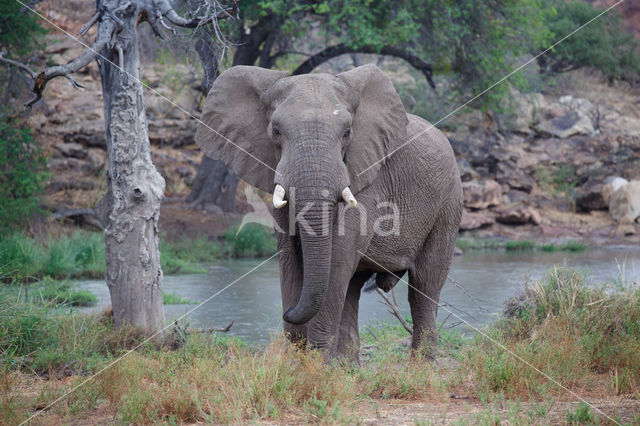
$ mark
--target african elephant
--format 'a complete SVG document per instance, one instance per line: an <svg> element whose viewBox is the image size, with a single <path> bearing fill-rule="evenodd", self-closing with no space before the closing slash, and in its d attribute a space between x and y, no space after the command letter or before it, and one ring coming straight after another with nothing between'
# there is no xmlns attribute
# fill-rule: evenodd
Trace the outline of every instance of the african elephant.
<svg viewBox="0 0 640 426"><path fill-rule="evenodd" d="M423 119L407 113L389 78L375 65L365 65L337 75L317 74L290 76L285 72L246 66L235 66L219 76L206 100L195 140L207 156L226 162L244 181L273 194L274 220L284 232L278 235L279 260L285 331L294 339L302 337L312 346L324 349L329 356L345 356L356 359L359 348L358 305L362 286L376 272L376 284L388 292L405 272L409 272L409 300L414 328L411 347L418 348L424 335L434 342L437 303L450 266L462 210L462 192L458 169L451 146L445 136Z"/></svg>

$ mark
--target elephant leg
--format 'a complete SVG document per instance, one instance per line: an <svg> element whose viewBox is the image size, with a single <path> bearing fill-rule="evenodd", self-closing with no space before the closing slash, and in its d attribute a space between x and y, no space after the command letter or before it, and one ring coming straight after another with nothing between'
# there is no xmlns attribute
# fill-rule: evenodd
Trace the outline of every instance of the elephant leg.
<svg viewBox="0 0 640 426"><path fill-rule="evenodd" d="M338 339L335 356L344 358L355 364L359 364L359 353L360 345L358 325L358 313L361 290L365 282L371 277L372 273L364 271L355 274L351 280L347 292L345 302L341 318Z"/></svg>
<svg viewBox="0 0 640 426"><path fill-rule="evenodd" d="M455 241L457 234L457 225L453 225L455 218L453 213L448 214L441 214L424 244L423 250L416 259L415 265L409 272L409 283L408 298L413 322L412 349L422 351L423 355L432 358L431 353L436 346L438 341L436 322L440 293L448 274L455 246Z"/></svg>
<svg viewBox="0 0 640 426"><path fill-rule="evenodd" d="M303 276L302 271L302 262L301 255L294 239L279 233L278 238L280 276L281 294L283 306L283 311L291 306L295 306L299 300L302 289ZM283 321L283 327L285 335L294 343L302 342L306 339L308 326L306 324L300 325L296 325Z"/></svg>

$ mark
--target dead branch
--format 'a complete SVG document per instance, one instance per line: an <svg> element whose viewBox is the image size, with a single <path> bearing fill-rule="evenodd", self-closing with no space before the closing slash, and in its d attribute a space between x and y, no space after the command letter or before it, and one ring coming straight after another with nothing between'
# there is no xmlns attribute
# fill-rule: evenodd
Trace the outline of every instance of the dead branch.
<svg viewBox="0 0 640 426"><path fill-rule="evenodd" d="M94 25L99 21L103 14L103 10L98 10L91 18L88 22L83 25L78 33L78 36L82 36L86 34L90 28Z"/></svg>
<svg viewBox="0 0 640 426"><path fill-rule="evenodd" d="M50 67L37 74L31 70L28 66L17 61L5 58L0 55L0 61L16 67L26 72L32 79L34 83L32 91L34 95L24 106L30 107L40 100L43 92L48 82L57 77L64 77L68 79L74 88L80 88L84 87L73 78L72 74L77 72L88 64L105 49L111 39L112 35L116 28L114 25L105 25L101 27L101 33L91 47L87 49L79 56L75 59L64 65L58 65Z"/></svg>
<svg viewBox="0 0 640 426"><path fill-rule="evenodd" d="M423 74L432 88L437 88L433 79L433 66L406 49L394 46L385 46L380 49L378 49L373 46L362 46L355 48L343 43L328 47L310 57L297 67L291 74L296 75L309 73L319 65L335 57L349 53L365 53L386 55L400 58L406 61Z"/></svg>
<svg viewBox="0 0 640 426"><path fill-rule="evenodd" d="M51 221L60 219L68 217L82 216L86 215L91 216L98 216L93 208L82 208L80 209L73 209L65 210L51 214L48 219Z"/></svg>
<svg viewBox="0 0 640 426"><path fill-rule="evenodd" d="M400 322L404 328L408 333L412 335L413 331L412 327L408 324L402 316L396 304L380 289L376 288L377 293L383 298L383 301L378 301L389 308L388 312L395 316ZM393 297L395 301L395 296L392 289Z"/></svg>
<svg viewBox="0 0 640 426"><path fill-rule="evenodd" d="M447 279L457 287L462 290L465 295L469 298L479 311L483 312L487 312L488 311L484 308L477 302L475 297L460 283L454 279L449 275L447 275Z"/></svg>
<svg viewBox="0 0 640 426"><path fill-rule="evenodd" d="M3 50L0 54L0 62L4 62L8 64L23 70L24 71L34 80L36 79L36 74L29 68L24 64L4 57L7 51Z"/></svg>
<svg viewBox="0 0 640 426"><path fill-rule="evenodd" d="M197 16L189 19L181 16L175 11L168 0L161 0L156 3L157 12L156 16L163 25L173 31L174 31L164 23L162 18L166 18L171 23L180 27L187 28L196 28L218 20L227 18L231 16L235 13L235 9L228 9L214 15ZM235 6L237 7L237 2L235 2Z"/></svg>
<svg viewBox="0 0 640 426"><path fill-rule="evenodd" d="M229 332L233 324L232 320L230 323L225 326L221 328L215 327L207 329L199 329L191 330L191 332L196 333L203 333L222 332L224 333Z"/></svg>

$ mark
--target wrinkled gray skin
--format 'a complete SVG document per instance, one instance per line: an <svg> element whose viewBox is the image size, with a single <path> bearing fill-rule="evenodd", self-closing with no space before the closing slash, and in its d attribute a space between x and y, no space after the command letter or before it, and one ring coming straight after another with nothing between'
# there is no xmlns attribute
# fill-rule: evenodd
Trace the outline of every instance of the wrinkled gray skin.
<svg viewBox="0 0 640 426"><path fill-rule="evenodd" d="M287 73L246 66L233 67L219 76L207 98L195 140L207 156L226 162L242 179L271 194L276 183L286 189L286 199L295 198L283 208L274 210L274 216L281 229L288 230L290 217L303 211L310 230L298 225L295 235L278 234L278 243L285 330L293 340L304 338L311 345L326 350L329 356L345 356L356 360L359 348L358 305L362 286L375 272L378 286L388 291L409 270L409 300L414 328L412 347L419 348L424 337L435 343L437 303L450 266L462 208L462 191L454 155L447 139L427 122L406 112L388 77L375 65L366 65L338 75L316 74L285 77ZM395 202L399 211L399 235L374 235L377 220L391 210L377 207L380 202ZM348 185L358 201L358 208L347 208L340 193ZM345 232L339 236L337 217L345 215ZM323 203L328 225L330 229L322 235ZM368 212L362 226L359 213L363 208ZM405 142L415 137L413 141L395 152ZM394 154L369 168L390 153Z"/></svg>

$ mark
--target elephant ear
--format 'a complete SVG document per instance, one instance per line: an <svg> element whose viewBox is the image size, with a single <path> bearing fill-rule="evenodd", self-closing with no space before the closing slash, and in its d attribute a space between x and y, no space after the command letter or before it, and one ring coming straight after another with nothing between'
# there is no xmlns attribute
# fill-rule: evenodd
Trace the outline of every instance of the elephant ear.
<svg viewBox="0 0 640 426"><path fill-rule="evenodd" d="M268 106L261 101L261 95L278 80L286 76L286 72L276 71L250 66L236 66L222 73L216 80L207 97L194 140L206 155L216 160L221 160L245 181L267 192L273 191L274 172L277 162L274 149L267 133L268 119Z"/></svg>
<svg viewBox="0 0 640 426"><path fill-rule="evenodd" d="M401 145L406 139L406 130L408 123L407 115L402 103L390 79L376 65L370 64L336 75L341 79L352 89L352 106L354 110L352 125L352 138L346 152L346 163L349 174L352 192L356 193L371 183L377 176L381 168L387 160L386 156L393 152L394 148Z"/></svg>

